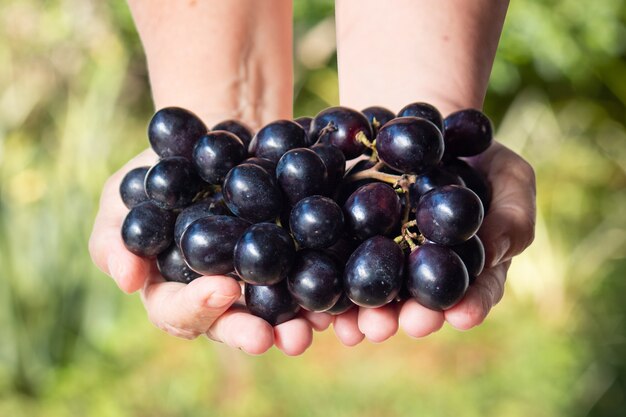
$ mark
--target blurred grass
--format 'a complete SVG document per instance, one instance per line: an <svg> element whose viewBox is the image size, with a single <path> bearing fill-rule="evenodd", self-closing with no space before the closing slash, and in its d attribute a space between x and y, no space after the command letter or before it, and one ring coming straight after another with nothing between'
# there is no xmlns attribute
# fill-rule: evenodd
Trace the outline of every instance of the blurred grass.
<svg viewBox="0 0 626 417"><path fill-rule="evenodd" d="M152 111L142 52L125 3L69 0L41 1L0 2L0 182L0 416L193 416L197 415L278 416L621 416L626 408L626 263L624 257L626 245L626 70L626 2L603 0L590 4L569 0L520 0L511 4L485 107L494 120L500 140L526 157L537 168L539 222L535 244L512 265L506 296L482 327L461 334L448 328L424 340L414 341L401 334L379 346L366 343L352 349L341 347L331 332L316 334L314 346L300 358L288 358L274 350L262 357L251 357L204 340L189 342L171 338L149 325L138 297L123 296L90 262L86 246L103 180L145 145L145 127ZM296 1L296 115L311 114L338 101L332 27L332 1Z"/></svg>

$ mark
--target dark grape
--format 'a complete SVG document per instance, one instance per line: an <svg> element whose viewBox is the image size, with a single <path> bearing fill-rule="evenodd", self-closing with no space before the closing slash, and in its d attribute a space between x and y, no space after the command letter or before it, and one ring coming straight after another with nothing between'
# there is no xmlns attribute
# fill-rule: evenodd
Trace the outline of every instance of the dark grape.
<svg viewBox="0 0 626 417"><path fill-rule="evenodd" d="M317 249L327 248L335 243L343 232L344 218L341 208L331 199L323 196L311 196L299 201L292 210L290 216L289 225L295 239L301 247Z"/></svg>
<svg viewBox="0 0 626 417"><path fill-rule="evenodd" d="M176 244L180 246L180 242L182 235L188 226L195 221L201 218L216 215L230 215L229 211L226 207L224 202L219 200L215 201L215 198L208 197L189 206L180 212L176 220L174 231L174 240Z"/></svg>
<svg viewBox="0 0 626 417"><path fill-rule="evenodd" d="M457 185L464 186L465 184L459 176L439 167L434 167L420 175L417 176L415 183L411 184L409 188L409 193L411 205L414 209L416 207L420 197L432 189L446 185Z"/></svg>
<svg viewBox="0 0 626 417"><path fill-rule="evenodd" d="M243 122L236 120L225 120L215 125L212 129L214 131L220 130L229 132L234 134L241 140L244 145L246 153L251 142L253 137L253 132L251 128Z"/></svg>
<svg viewBox="0 0 626 417"><path fill-rule="evenodd" d="M239 238L250 225L248 222L235 217L220 215L200 218L187 227L181 238L180 247L186 262L193 271L205 275L225 274L234 270L233 261L233 250Z"/></svg>
<svg viewBox="0 0 626 417"><path fill-rule="evenodd" d="M186 284L201 276L201 275L190 269L184 260L181 252L177 245L173 244L169 248L162 252L157 257L157 266L162 276L168 281L178 282Z"/></svg>
<svg viewBox="0 0 626 417"><path fill-rule="evenodd" d="M380 160L393 169L404 173L419 174L438 164L442 157L444 150L444 143L441 133L436 126L427 120L413 117L401 117L391 121L381 128L376 139L376 147Z"/></svg>
<svg viewBox="0 0 626 417"><path fill-rule="evenodd" d="M446 155L455 156L470 156L477 155L485 151L491 144L493 140L493 129L490 120L485 114L478 110L474 109L464 109L451 114L444 120L444 129L445 151Z"/></svg>
<svg viewBox="0 0 626 417"><path fill-rule="evenodd" d="M373 308L382 306L393 300L399 292L402 285L404 262L404 255L399 245L392 240L381 236L375 236L362 243L350 257L345 267L344 276L344 289L351 301L360 306Z"/></svg>
<svg viewBox="0 0 626 417"><path fill-rule="evenodd" d="M148 200L148 197L146 193L144 184L146 175L150 167L146 166L135 168L126 173L120 185L120 195L125 206L130 209L142 202Z"/></svg>
<svg viewBox="0 0 626 417"><path fill-rule="evenodd" d="M256 165L248 164L242 164L231 169L224 182L223 189L224 198L228 208L237 216L254 223L266 221L272 221L280 214L282 199L280 191L273 177L264 169Z"/></svg>
<svg viewBox="0 0 626 417"><path fill-rule="evenodd" d="M287 321L295 317L300 309L300 307L290 294L287 285L287 279L276 284L267 286L246 284L244 290L246 305L250 313L267 321L270 325L275 326Z"/></svg>
<svg viewBox="0 0 626 417"><path fill-rule="evenodd" d="M483 270L485 263L485 251L482 242L478 236L474 235L467 241L455 246L449 246L461 259L466 267L469 275L470 285Z"/></svg>
<svg viewBox="0 0 626 417"><path fill-rule="evenodd" d="M468 286L468 273L460 257L451 249L443 246L432 244L423 244L410 253L407 265L407 287L412 297L416 299L418 303L432 310L445 310L454 306L464 295Z"/></svg>
<svg viewBox="0 0 626 417"><path fill-rule="evenodd" d="M138 256L147 257L155 256L166 249L172 243L174 223L176 218L175 214L167 210L162 209L150 201L146 201L137 205L131 209L125 218L121 230L122 238L127 249Z"/></svg>
<svg viewBox="0 0 626 417"><path fill-rule="evenodd" d="M295 246L291 237L283 228L271 223L259 223L249 227L239 239L234 249L233 257L235 270L242 280L251 284L271 285L277 283L286 277L294 261L295 255Z"/></svg>
<svg viewBox="0 0 626 417"><path fill-rule="evenodd" d="M250 144L249 152L257 157L268 159L275 163L289 150L297 148L303 148L307 146L306 139L306 133L302 127L296 123L288 120L278 120L267 125L258 131Z"/></svg>
<svg viewBox="0 0 626 417"><path fill-rule="evenodd" d="M267 159L255 157L250 157L245 160L241 163L253 164L265 169L272 177L275 177L276 163L273 162Z"/></svg>
<svg viewBox="0 0 626 417"><path fill-rule="evenodd" d="M370 123L373 132L375 137L376 137L380 128L388 122L396 117L395 114L388 109L383 107L377 106L373 106L362 110L361 112L364 114Z"/></svg>
<svg viewBox="0 0 626 417"><path fill-rule="evenodd" d="M196 173L192 164L188 159L181 157L171 157L162 159L158 162L147 172L145 180L145 189L148 196L154 203L163 208L168 209L179 209L187 206L191 204L194 198L202 188L203 182L200 177Z"/></svg>
<svg viewBox="0 0 626 417"><path fill-rule="evenodd" d="M309 148L312 150L318 155L325 165L327 174L326 185L326 195L332 195L339 186L343 177L345 172L346 162L345 156L343 154L339 149L331 145L317 144Z"/></svg>
<svg viewBox="0 0 626 417"><path fill-rule="evenodd" d="M418 204L416 214L417 225L421 233L429 240L444 245L456 245L464 242L474 235L481 225L484 215L482 203L476 194L468 188L455 185L449 185L434 189L422 196Z"/></svg>
<svg viewBox="0 0 626 417"><path fill-rule="evenodd" d="M401 219L401 205L399 197L392 187L384 183L376 182L362 186L353 193L348 199L343 207L345 216L346 226L352 236L364 240L370 237L378 235L390 235L397 227Z"/></svg>
<svg viewBox="0 0 626 417"><path fill-rule="evenodd" d="M309 147L315 143L316 139L309 134L310 130L310 128L313 118L311 117L306 116L302 116L302 117L297 118L293 121L295 122L301 126L305 131L307 136L306 141L306 146Z"/></svg>
<svg viewBox="0 0 626 417"><path fill-rule="evenodd" d="M345 237L340 238L337 242L324 250L324 252L333 258L342 271L346 263L350 256L359 245L359 241L355 239L344 236Z"/></svg>
<svg viewBox="0 0 626 417"><path fill-rule="evenodd" d="M276 175L277 181L280 186L289 205L292 206L302 199L309 196L323 194L326 188L326 168L320 157L313 151L307 148L297 148L286 152L280 159L276 167Z"/></svg>
<svg viewBox="0 0 626 417"><path fill-rule="evenodd" d="M344 313L351 309L355 305L348 297L343 291L338 300L333 307L332 307L324 312L334 315L339 315Z"/></svg>
<svg viewBox="0 0 626 417"><path fill-rule="evenodd" d="M247 152L242 141L232 133L225 131L212 131L201 137L197 143L193 151L193 163L198 173L204 180L210 184L220 185L231 168L239 164L245 159Z"/></svg>
<svg viewBox="0 0 626 417"><path fill-rule="evenodd" d="M148 129L148 135L150 143L154 151L162 158L177 156L181 156L190 159L194 147L198 139L208 131L203 122L194 114L188 110L176 107L168 107L159 110L155 113L150 122Z"/></svg>
<svg viewBox="0 0 626 417"><path fill-rule="evenodd" d="M342 181L339 186L334 195L335 201L342 206L343 206L352 193L362 186L370 183L377 182L377 180L370 178L365 178L357 181L348 180L350 181ZM344 175L344 180L357 173L373 167L376 162L368 159L366 160L360 160L346 171Z"/></svg>
<svg viewBox="0 0 626 417"><path fill-rule="evenodd" d="M455 158L450 160L445 161L444 165L446 170L460 176L464 182L467 188L468 188L475 192L480 198L484 208L485 212L487 212L490 206L492 194L491 188L485 177L478 171L471 166L466 162L460 159Z"/></svg>
<svg viewBox="0 0 626 417"><path fill-rule="evenodd" d="M296 260L292 269L288 276L288 287L290 292L296 301L304 308L308 310L317 312L326 310L332 307L338 300L342 292L342 281L340 273L332 258L322 252L308 249L308 250L299 251L296 256Z"/></svg>
<svg viewBox="0 0 626 417"><path fill-rule="evenodd" d="M310 134L313 139L322 143L334 145L344 153L346 160L352 159L362 154L365 149L365 145L359 141L358 137L359 133L363 133L367 140L373 141L373 134L369 122L363 114L355 110L344 107L332 107L324 110L317 114L313 120L310 130Z"/></svg>
<svg viewBox="0 0 626 417"><path fill-rule="evenodd" d="M440 132L444 132L444 123L443 118L441 114L438 109L428 103L418 102L407 105L399 111L398 117L417 117L425 119L430 121L438 128Z"/></svg>

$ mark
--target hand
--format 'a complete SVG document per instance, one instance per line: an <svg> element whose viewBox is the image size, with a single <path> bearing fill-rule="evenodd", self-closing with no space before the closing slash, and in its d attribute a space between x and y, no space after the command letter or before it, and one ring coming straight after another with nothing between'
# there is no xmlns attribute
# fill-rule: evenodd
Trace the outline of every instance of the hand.
<svg viewBox="0 0 626 417"><path fill-rule="evenodd" d="M272 328L267 322L246 312L244 308L233 304L241 298L241 288L237 280L224 276L200 277L188 284L165 281L156 267L154 260L139 257L126 250L121 237L121 226L128 211L119 195L119 186L125 174L135 167L153 165L158 157L149 149L129 162L106 182L101 197L100 206L89 243L90 254L98 268L110 275L124 292L129 293L141 290L141 298L150 319L156 326L175 336L190 339L204 334L210 338L252 354L261 354L274 345L290 356L303 353L312 341L312 327L319 331L330 326L331 319L329 315L308 313Z"/></svg>
<svg viewBox="0 0 626 417"><path fill-rule="evenodd" d="M492 187L493 195L491 206L478 233L485 247L486 255L486 267L458 304L443 313L427 309L411 299L400 305L389 305L374 309L361 308L352 310L335 318L334 326L336 334L343 343L349 346L357 344L365 337L374 342L382 342L396 333L399 326L412 337L424 337L440 329L446 321L458 330L467 330L482 323L493 306L497 304L503 296L506 274L511 262L511 258L520 253L533 242L535 221L535 178L533 168L513 151L498 143L494 143L487 151L478 156L468 159L469 163L485 175Z"/></svg>

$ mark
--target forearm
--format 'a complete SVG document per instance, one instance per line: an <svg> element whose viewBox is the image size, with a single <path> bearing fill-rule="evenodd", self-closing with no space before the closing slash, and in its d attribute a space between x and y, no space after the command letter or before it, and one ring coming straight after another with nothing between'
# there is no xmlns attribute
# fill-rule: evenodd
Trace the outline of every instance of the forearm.
<svg viewBox="0 0 626 417"><path fill-rule="evenodd" d="M509 0L480 0L466 1L444 0L397 0L390 2L382 2L375 0L364 0L357 2L349 0L337 0L336 9L340 96L342 104L359 109L373 105L386 106L395 112L407 104L417 101L425 101L437 105L444 116L455 110L468 107L481 108Z"/></svg>
<svg viewBox="0 0 626 417"><path fill-rule="evenodd" d="M208 0L184 2L170 2L162 0L128 0L145 51L155 107L178 106L190 109L199 115L209 127L226 118L241 119L256 128L272 120L292 117L292 2L281 0L269 0L261 2L253 0L224 1L220 0Z"/></svg>

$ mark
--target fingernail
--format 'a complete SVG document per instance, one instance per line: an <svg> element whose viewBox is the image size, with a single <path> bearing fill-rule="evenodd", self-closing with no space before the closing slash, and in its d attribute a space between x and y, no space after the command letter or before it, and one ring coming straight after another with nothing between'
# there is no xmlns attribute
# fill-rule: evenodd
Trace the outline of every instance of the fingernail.
<svg viewBox="0 0 626 417"><path fill-rule="evenodd" d="M217 309L223 308L230 305L235 301L236 297L232 296L225 296L221 294L213 293L207 301L207 307Z"/></svg>

